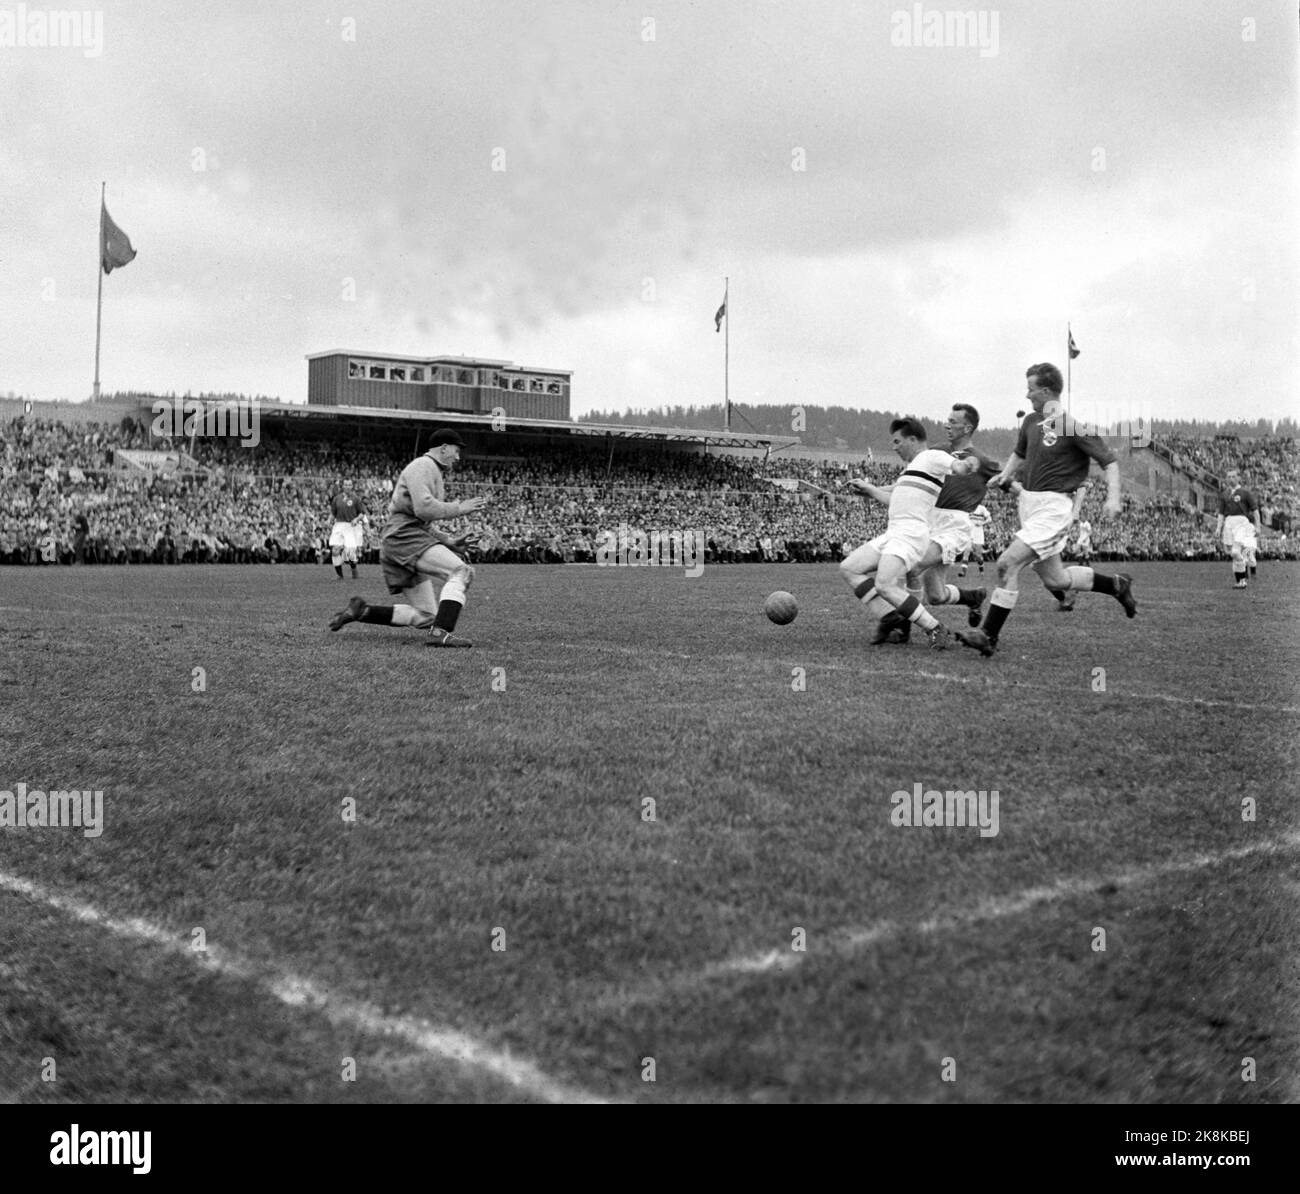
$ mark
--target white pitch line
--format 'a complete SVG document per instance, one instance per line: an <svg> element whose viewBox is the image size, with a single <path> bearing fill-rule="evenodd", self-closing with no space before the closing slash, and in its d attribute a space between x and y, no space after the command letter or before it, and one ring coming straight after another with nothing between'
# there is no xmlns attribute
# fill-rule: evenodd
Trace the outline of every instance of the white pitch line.
<svg viewBox="0 0 1300 1194"><path fill-rule="evenodd" d="M911 923L885 919L868 925L830 930L821 939L830 942L807 952L795 952L787 947L734 957L664 980L655 981L636 991L616 990L597 1001L602 1008L657 1001L666 995L692 991L721 979L747 975L779 973L795 969L811 957L848 956L898 938L909 932L927 937L985 922L1018 916L1038 906L1095 893L1104 886L1119 889L1140 886L1165 876L1190 873L1257 854L1300 850L1300 830L1253 845L1131 869L1111 875L1061 879L1052 884L1024 889L1011 895L986 899L968 911L946 914Z"/></svg>
<svg viewBox="0 0 1300 1194"><path fill-rule="evenodd" d="M552 1080L530 1062L495 1049L458 1030L435 1026L424 1020L386 1013L375 1005L343 995L301 975L265 967L228 949L208 944L205 953L192 950L188 941L142 918L118 919L78 900L53 893L32 881L0 871L0 889L45 905L116 936L155 946L169 953L187 958L200 966L256 985L288 1007L316 1010L336 1026L375 1036L396 1038L425 1055L482 1071L526 1094L553 1103L603 1103L607 1101L591 1092Z"/></svg>
<svg viewBox="0 0 1300 1194"><path fill-rule="evenodd" d="M1061 696L1087 695L1083 689L1069 689L1058 686L1037 684L995 674L981 675L962 675L921 670L912 671L892 670L869 673L873 680L884 677L890 680L904 680L913 676L929 679L1003 689L1028 689L1051 693ZM1154 700L1180 704L1227 708L1243 711L1300 714L1300 706L1286 705L1269 705L1217 700L1209 698L1182 697L1161 693L1109 689L1099 696L1103 699ZM809 666L808 671L833 671L867 674L860 669L838 664L816 663Z"/></svg>
<svg viewBox="0 0 1300 1194"><path fill-rule="evenodd" d="M1181 697L1170 694L1109 689L1102 696L1123 699L1134 699L1164 701L1172 703L1234 709L1244 711L1300 714L1300 707L1287 705L1267 705L1193 697ZM928 678L946 681L991 686L1026 688L1066 695L1067 690L1052 686L1028 683L1012 680L1000 681L995 677L962 676L921 670L913 674Z"/></svg>

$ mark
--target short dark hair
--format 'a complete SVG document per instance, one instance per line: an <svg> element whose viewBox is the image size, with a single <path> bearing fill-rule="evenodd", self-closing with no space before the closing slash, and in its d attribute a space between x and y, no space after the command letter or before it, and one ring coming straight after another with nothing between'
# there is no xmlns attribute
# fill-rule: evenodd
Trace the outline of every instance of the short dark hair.
<svg viewBox="0 0 1300 1194"><path fill-rule="evenodd" d="M952 411L962 411L966 420L971 426L972 431L978 428L980 419L978 411L972 405L963 403L953 404Z"/></svg>
<svg viewBox="0 0 1300 1194"><path fill-rule="evenodd" d="M1032 377L1036 378L1038 386L1046 389L1058 396L1062 393L1064 386L1062 375L1058 367L1050 363L1038 363L1030 366L1026 371L1026 378Z"/></svg>
<svg viewBox="0 0 1300 1194"><path fill-rule="evenodd" d="M917 418L908 416L894 419L889 426L890 433L900 432L904 437L927 441L927 433L923 423Z"/></svg>

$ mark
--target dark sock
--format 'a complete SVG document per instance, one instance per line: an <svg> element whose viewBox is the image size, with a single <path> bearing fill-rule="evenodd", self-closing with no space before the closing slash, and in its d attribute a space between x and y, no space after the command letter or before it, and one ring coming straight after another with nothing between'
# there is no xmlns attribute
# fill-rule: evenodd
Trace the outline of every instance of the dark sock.
<svg viewBox="0 0 1300 1194"><path fill-rule="evenodd" d="M1237 582L1241 582L1246 580L1247 575L1245 571L1238 573L1234 571L1234 580Z"/></svg>
<svg viewBox="0 0 1300 1194"><path fill-rule="evenodd" d="M343 574L341 565L335 565L334 570L340 579L343 577Z"/></svg>
<svg viewBox="0 0 1300 1194"><path fill-rule="evenodd" d="M434 623L434 628L450 632L454 630L462 608L462 603L449 600L444 600L439 603L437 614Z"/></svg>
<svg viewBox="0 0 1300 1194"><path fill-rule="evenodd" d="M390 625L393 620L394 606L367 605L359 620L363 622Z"/></svg>
<svg viewBox="0 0 1300 1194"><path fill-rule="evenodd" d="M981 604L980 591L975 589L963 589L959 588L959 598L958 603L970 606L976 608Z"/></svg>
<svg viewBox="0 0 1300 1194"><path fill-rule="evenodd" d="M1255 566L1251 566L1249 569L1249 574L1252 578L1255 577L1257 571Z"/></svg>
<svg viewBox="0 0 1300 1194"><path fill-rule="evenodd" d="M1066 590L1053 588L1049 588L1048 591L1054 598L1060 602L1066 601Z"/></svg>
<svg viewBox="0 0 1300 1194"><path fill-rule="evenodd" d="M1116 590L1113 577L1109 575L1094 571L1093 587L1092 591L1110 595L1116 595Z"/></svg>
<svg viewBox="0 0 1300 1194"><path fill-rule="evenodd" d="M981 628L992 642L997 640L1001 629L1011 611L1008 607L997 605L990 605Z"/></svg>

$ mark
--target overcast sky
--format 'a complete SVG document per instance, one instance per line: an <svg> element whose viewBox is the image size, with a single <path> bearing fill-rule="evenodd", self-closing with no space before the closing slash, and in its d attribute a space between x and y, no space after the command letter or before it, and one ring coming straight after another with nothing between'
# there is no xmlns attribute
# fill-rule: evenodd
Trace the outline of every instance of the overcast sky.
<svg viewBox="0 0 1300 1194"><path fill-rule="evenodd" d="M724 344L712 321L730 274L732 400L907 409L933 418L961 399L1005 424L1022 404L1024 366L1063 358L1067 318L1081 351L1072 375L1076 398L1148 405L1155 416L1282 418L1297 411L1297 15L1293 0L1091 0L1087 3L1005 2L982 12L984 45L897 45L940 6L854 0L598 0L297 3L133 2L101 8L103 47L0 45L0 387L39 398L84 399L92 383L99 186L139 257L104 280L104 389L241 391L305 400L306 354L327 349L481 356L574 370L573 412L721 400ZM13 29L22 7L0 2L0 44Z"/></svg>

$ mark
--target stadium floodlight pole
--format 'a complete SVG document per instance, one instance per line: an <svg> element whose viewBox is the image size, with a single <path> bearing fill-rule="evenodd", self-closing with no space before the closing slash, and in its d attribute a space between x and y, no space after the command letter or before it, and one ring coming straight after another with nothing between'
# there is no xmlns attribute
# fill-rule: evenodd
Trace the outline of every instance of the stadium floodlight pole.
<svg viewBox="0 0 1300 1194"><path fill-rule="evenodd" d="M100 397L100 358L102 303L103 257L104 235L105 191L106 182L101 181L101 211L96 255L97 269L97 306L96 331L95 367L92 396L92 401L98 401Z"/></svg>

